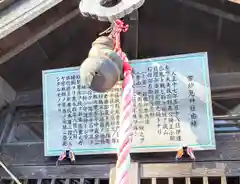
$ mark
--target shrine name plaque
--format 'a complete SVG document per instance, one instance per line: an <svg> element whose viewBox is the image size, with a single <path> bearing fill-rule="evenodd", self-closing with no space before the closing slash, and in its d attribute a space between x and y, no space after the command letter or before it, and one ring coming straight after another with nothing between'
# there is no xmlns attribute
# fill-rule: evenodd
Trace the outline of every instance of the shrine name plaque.
<svg viewBox="0 0 240 184"><path fill-rule="evenodd" d="M134 129L131 153L148 152L175 151L185 144L191 147L195 150L203 150L216 149L215 141L213 121L211 97L208 66L207 53L197 53L195 54L190 54L131 61L131 65L134 71L133 75L134 85L134 104L133 123ZM43 93L44 115L44 134L45 156L55 156L60 154L63 150L70 149L77 155L100 154L116 153L118 145L118 134L120 122L121 82L115 85L113 89L106 93L96 93L82 85L79 73L79 67L68 68L48 70L43 71Z"/></svg>

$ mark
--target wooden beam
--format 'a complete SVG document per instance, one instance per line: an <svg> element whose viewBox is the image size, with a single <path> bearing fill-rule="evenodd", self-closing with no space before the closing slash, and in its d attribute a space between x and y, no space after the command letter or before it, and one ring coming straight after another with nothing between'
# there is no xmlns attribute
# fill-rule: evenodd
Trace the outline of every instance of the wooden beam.
<svg viewBox="0 0 240 184"><path fill-rule="evenodd" d="M13 144L9 145L3 144L2 145L3 150L1 150L2 156L1 154L1 159L3 160L6 165L30 165L34 163L36 165L53 165L55 166L57 159L57 157L45 157L44 154L44 144L41 142L24 142L26 143ZM80 156L76 156L76 164L82 164L86 165L91 164L115 164L112 166L115 166L116 159L116 155L114 154L110 154L112 155L98 155Z"/></svg>
<svg viewBox="0 0 240 184"><path fill-rule="evenodd" d="M0 146L7 138L8 134L10 131L12 124L16 108L15 103L12 104L6 109L4 113L4 110L1 114L1 120L2 120L0 124Z"/></svg>
<svg viewBox="0 0 240 184"><path fill-rule="evenodd" d="M223 22L223 18L221 17L218 18L217 29L217 41L220 41L222 33Z"/></svg>
<svg viewBox="0 0 240 184"><path fill-rule="evenodd" d="M227 113L225 114L229 113L230 109L229 109L217 102L212 100L212 104L224 111Z"/></svg>
<svg viewBox="0 0 240 184"><path fill-rule="evenodd" d="M219 160L226 160L224 161L231 160L240 160L240 155L239 157L234 154L239 154L240 152L238 140L240 140L240 134L238 133L232 133L227 134L221 133L216 133L215 136L217 149L215 150L203 151L199 151L195 152L195 155L197 159L197 161L211 161L213 162ZM134 162L135 161L147 163L175 162L175 157L176 153L172 152L170 153L155 153L141 154L137 154L132 156Z"/></svg>
<svg viewBox="0 0 240 184"><path fill-rule="evenodd" d="M217 177L222 178L222 184L225 184L226 180L225 175L232 176L236 175L237 177L240 173L237 168L240 168L236 165L240 163L238 160L236 163L226 162L222 162L218 161L216 162L207 162L197 163L199 162L191 163L162 163L144 164L140 164L141 178L170 178L181 177L205 177L207 178L202 180L206 180L205 183L207 183L208 178L206 177Z"/></svg>
<svg viewBox="0 0 240 184"><path fill-rule="evenodd" d="M14 4L12 5L4 11L1 11L0 16L0 23L1 21L0 30L0 39L11 33L22 26L38 16L62 1L63 0L48 0L40 1L31 0L27 1L18 1Z"/></svg>
<svg viewBox="0 0 240 184"><path fill-rule="evenodd" d="M175 0L182 4L190 7L195 8L201 11L203 11L210 14L220 17L221 17L228 20L239 23L240 21L240 16L235 15L221 10L216 8L211 7L197 2L196 1L188 0Z"/></svg>
<svg viewBox="0 0 240 184"><path fill-rule="evenodd" d="M26 91L18 93L16 99L16 105L19 106L41 106L42 104L42 90L40 89L38 90L34 90L30 92L31 91Z"/></svg>
<svg viewBox="0 0 240 184"><path fill-rule="evenodd" d="M139 22L139 14L138 10L134 10L130 15L125 18L125 23L128 24L129 24L129 30L125 33L123 35L123 50L128 54L128 58L131 59L137 59L138 57L138 46L139 26L138 28Z"/></svg>
<svg viewBox="0 0 240 184"><path fill-rule="evenodd" d="M33 125L29 124L24 124L25 128L29 131L31 135L35 137L37 140L42 141L42 136L43 136L42 132L35 128Z"/></svg>
<svg viewBox="0 0 240 184"><path fill-rule="evenodd" d="M238 114L232 114L222 115L218 115L214 116L214 120L240 120L240 113ZM229 113L230 109L228 112L225 113ZM237 125L237 124L238 123L234 124Z"/></svg>
<svg viewBox="0 0 240 184"><path fill-rule="evenodd" d="M222 33L223 23L223 18L222 17L218 17L217 28L217 41L220 41ZM225 0L220 0L221 3L224 7Z"/></svg>
<svg viewBox="0 0 240 184"><path fill-rule="evenodd" d="M219 91L229 90L240 89L240 72L233 72L229 73L218 73L210 74L211 87L212 91L216 92Z"/></svg>
<svg viewBox="0 0 240 184"><path fill-rule="evenodd" d="M225 100L236 99L240 99L240 95L239 91L232 91L228 90L230 91L216 92L217 93L212 92L212 99L215 100Z"/></svg>
<svg viewBox="0 0 240 184"><path fill-rule="evenodd" d="M15 176L20 179L25 179L30 178L32 179L47 178L51 177L52 178L70 178L74 179L85 178L95 178L108 179L109 175L109 172L112 165L111 164L108 164L104 165L62 165L58 167L54 166L12 166L8 167L15 175ZM6 172L1 168L0 167L0 172L1 178L8 178L8 176Z"/></svg>
<svg viewBox="0 0 240 184"><path fill-rule="evenodd" d="M36 33L32 35L25 41L8 52L0 58L0 64L2 64L6 62L10 59L24 50L30 46L35 43L42 38L56 29L72 19L78 15L79 15L79 10L77 9L75 9L63 17L56 21L55 21L46 27L44 27Z"/></svg>

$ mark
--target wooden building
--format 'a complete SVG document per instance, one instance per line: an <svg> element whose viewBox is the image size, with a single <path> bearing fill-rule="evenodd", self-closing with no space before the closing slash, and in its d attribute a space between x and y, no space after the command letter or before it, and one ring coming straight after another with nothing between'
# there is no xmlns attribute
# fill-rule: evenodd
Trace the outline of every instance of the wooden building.
<svg viewBox="0 0 240 184"><path fill-rule="evenodd" d="M130 24L130 29L123 37L123 48L128 54L130 58L144 58L207 51L209 56L209 63L217 150L211 151L200 151L195 153L197 159L194 163L190 162L175 163L175 153L132 154L133 165L132 170L133 183L152 184L198 184L202 183L217 184L240 184L240 134L239 130L240 108L240 8L239 4L223 0L149 0L140 9L124 19ZM97 37L99 33L107 28L109 24L82 17L78 9L79 0L46 0L27 9L24 4L32 1L19 0L0 10L0 75L14 88L17 93L16 99L9 105L1 110L0 123L1 134L0 138L1 150L0 158L14 174L25 184L84 183L84 178L95 184L101 184L108 183L110 169L114 167L116 157L111 155L89 156L77 156L75 165L66 165L59 167L54 166L57 158L44 157L43 140L42 84L41 71L47 69L80 65L86 56L93 40ZM5 171L0 167L1 184L13 183ZM25 12L21 14L17 8L25 7Z"/></svg>

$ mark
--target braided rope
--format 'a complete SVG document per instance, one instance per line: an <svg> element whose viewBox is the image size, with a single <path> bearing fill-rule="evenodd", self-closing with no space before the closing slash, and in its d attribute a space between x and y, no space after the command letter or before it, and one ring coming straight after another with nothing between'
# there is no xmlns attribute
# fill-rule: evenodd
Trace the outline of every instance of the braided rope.
<svg viewBox="0 0 240 184"><path fill-rule="evenodd" d="M122 86L123 91L122 95L121 108L120 125L119 138L118 159L116 165L116 179L115 184L129 184L130 182L130 176L129 172L131 163L130 154L131 143L132 133L133 132L132 127L132 121L133 103L132 98L133 100L133 84L132 71L125 53L122 51L120 43L120 33L122 32L126 32L128 29L128 25L124 25L124 23L120 20L115 20L113 30L109 36L114 40L115 44L115 52L120 56L123 61L123 70L124 78Z"/></svg>

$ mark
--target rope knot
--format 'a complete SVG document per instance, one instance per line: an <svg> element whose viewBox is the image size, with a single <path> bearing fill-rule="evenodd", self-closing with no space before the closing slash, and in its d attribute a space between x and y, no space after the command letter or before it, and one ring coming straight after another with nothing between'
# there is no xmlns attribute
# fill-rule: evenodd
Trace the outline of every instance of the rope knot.
<svg viewBox="0 0 240 184"><path fill-rule="evenodd" d="M118 46L120 46L120 33L122 32L126 32L128 30L129 26L130 25L124 24L125 23L121 20L120 19L116 20L113 24L113 28L112 31L110 35L112 38L113 39L116 41Z"/></svg>
<svg viewBox="0 0 240 184"><path fill-rule="evenodd" d="M118 31L119 30L121 33L122 31L125 32L128 30L129 26L128 24L124 24L124 22L119 19L115 21L115 25Z"/></svg>

